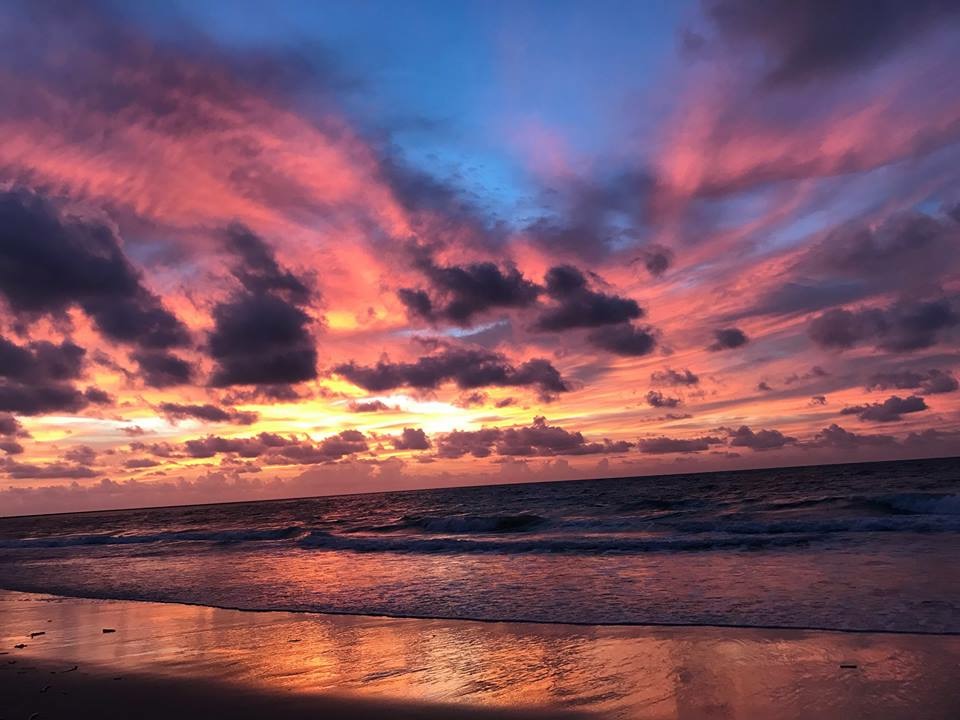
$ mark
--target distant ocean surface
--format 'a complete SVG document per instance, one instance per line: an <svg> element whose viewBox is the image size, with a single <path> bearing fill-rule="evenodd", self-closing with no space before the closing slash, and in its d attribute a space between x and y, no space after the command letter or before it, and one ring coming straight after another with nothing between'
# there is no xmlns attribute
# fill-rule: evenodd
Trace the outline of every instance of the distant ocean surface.
<svg viewBox="0 0 960 720"><path fill-rule="evenodd" d="M946 633L960 633L960 459L946 459L723 473L432 490L223 505L0 519L0 588L79 596L192 603L246 609L274 609L401 616L586 623L693 624Z"/></svg>

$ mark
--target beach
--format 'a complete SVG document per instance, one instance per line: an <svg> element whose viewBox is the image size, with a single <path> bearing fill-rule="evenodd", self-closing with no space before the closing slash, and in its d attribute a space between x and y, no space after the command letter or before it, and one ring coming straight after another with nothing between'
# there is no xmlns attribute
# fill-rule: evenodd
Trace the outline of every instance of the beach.
<svg viewBox="0 0 960 720"><path fill-rule="evenodd" d="M13 718L210 716L297 718L301 717L492 718L578 717L667 719L672 718L957 718L960 712L955 683L960 667L960 636L695 627L591 626L409 619L282 612L251 612L179 604L83 599L4 591L0 595L0 694L4 699L0 717Z"/></svg>

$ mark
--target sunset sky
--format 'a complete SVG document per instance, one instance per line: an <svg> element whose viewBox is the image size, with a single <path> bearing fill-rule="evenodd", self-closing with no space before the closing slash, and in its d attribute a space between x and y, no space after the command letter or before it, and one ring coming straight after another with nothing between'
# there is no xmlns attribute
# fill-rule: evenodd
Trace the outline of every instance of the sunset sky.
<svg viewBox="0 0 960 720"><path fill-rule="evenodd" d="M790 0L706 0L702 2L181 2L3 2L0 22L0 515L483 483L621 476L960 454L960 4L935 0L795 3Z"/></svg>

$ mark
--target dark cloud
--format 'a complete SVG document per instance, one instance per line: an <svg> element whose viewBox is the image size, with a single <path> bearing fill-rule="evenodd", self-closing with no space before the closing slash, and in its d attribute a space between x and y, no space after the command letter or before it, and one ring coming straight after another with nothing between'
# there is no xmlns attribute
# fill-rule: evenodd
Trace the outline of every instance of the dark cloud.
<svg viewBox="0 0 960 720"><path fill-rule="evenodd" d="M600 454L605 453L620 453L628 451L633 445L625 441L588 442L580 432L571 432L559 427L549 425L544 417L538 415L529 427L485 428L475 431L454 431L441 437L437 447L437 456L448 458L458 458L468 454L478 458L487 457L495 451L498 456L523 457Z"/></svg>
<svg viewBox="0 0 960 720"><path fill-rule="evenodd" d="M542 312L535 323L535 329L542 331L560 331L578 328L591 328L625 323L643 316L643 311L635 300L592 290L587 287L587 280L581 271L569 265L551 267L545 276L546 292L556 303Z"/></svg>
<svg viewBox="0 0 960 720"><path fill-rule="evenodd" d="M960 228L950 218L917 212L895 214L879 224L863 220L846 223L832 230L800 258L794 270L801 275L815 275L825 282L848 283L853 297L869 294L889 292L891 288L915 291L935 287L940 279L953 273L960 267ZM839 304L847 301L839 299L827 304Z"/></svg>
<svg viewBox="0 0 960 720"><path fill-rule="evenodd" d="M79 390L69 385L25 385L0 383L0 411L28 415L40 415L55 412L78 412L88 405L88 400Z"/></svg>
<svg viewBox="0 0 960 720"><path fill-rule="evenodd" d="M827 400L826 396L822 395L815 395L811 397L810 402L811 406L822 406L827 404Z"/></svg>
<svg viewBox="0 0 960 720"><path fill-rule="evenodd" d="M526 279L513 265L502 268L491 262L479 262L466 265L440 266L425 252L418 250L415 264L430 282L431 292L422 289L400 288L398 296L410 315L432 322L445 321L464 326L470 325L476 316L497 308L519 308L528 307L536 303L541 287Z"/></svg>
<svg viewBox="0 0 960 720"><path fill-rule="evenodd" d="M643 439L638 442L638 447L641 453L650 454L656 454L695 453L709 450L710 445L723 444L723 440L717 437L708 436L693 438L672 438L664 436Z"/></svg>
<svg viewBox="0 0 960 720"><path fill-rule="evenodd" d="M765 381L761 381L757 386L756 390L763 392L770 392L774 389Z"/></svg>
<svg viewBox="0 0 960 720"><path fill-rule="evenodd" d="M7 437L28 437L28 433L23 428L18 419L9 414L0 414L0 435Z"/></svg>
<svg viewBox="0 0 960 720"><path fill-rule="evenodd" d="M661 408L675 408L682 404L682 401L678 398L666 396L660 391L650 390L646 395L646 403L652 407Z"/></svg>
<svg viewBox="0 0 960 720"><path fill-rule="evenodd" d="M232 273L250 294L259 295L270 292L276 293L298 304L305 304L310 301L311 291L303 281L291 272L280 267L271 248L259 237L242 224L236 223L229 227L226 233L226 245L239 261Z"/></svg>
<svg viewBox="0 0 960 720"><path fill-rule="evenodd" d="M734 327L721 329L714 331L715 341L707 349L714 352L740 347L748 343L749 339L743 331L737 328Z"/></svg>
<svg viewBox="0 0 960 720"><path fill-rule="evenodd" d="M938 292L944 280L955 275L960 268L960 227L949 217L910 212L895 214L878 225L871 220L856 220L838 226L800 255L787 274L794 279L763 294L742 316L757 314L791 314L813 312L896 291L905 297L921 297Z"/></svg>
<svg viewBox="0 0 960 720"><path fill-rule="evenodd" d="M309 328L312 320L302 307L311 296L306 284L278 265L269 247L260 239L241 226L234 226L228 234L227 247L238 257L233 273L243 288L226 301L217 305L213 310L214 328L208 336L209 351L216 364L210 383L217 388L238 385L277 385L292 384L316 378L317 352Z"/></svg>
<svg viewBox="0 0 960 720"><path fill-rule="evenodd" d="M64 453L64 460L83 465L91 465L95 463L97 456L96 450L88 446L75 446Z"/></svg>
<svg viewBox="0 0 960 720"><path fill-rule="evenodd" d="M736 447L747 447L755 451L762 451L782 448L788 444L793 444L797 442L796 438L784 435L780 430L763 429L756 431L745 425L735 429L729 429L730 445Z"/></svg>
<svg viewBox="0 0 960 720"><path fill-rule="evenodd" d="M24 346L20 346L0 336L0 377L25 383L44 383L68 381L78 378L82 374L86 350L68 341L56 344L45 341L31 342Z"/></svg>
<svg viewBox="0 0 960 720"><path fill-rule="evenodd" d="M190 418L210 422L221 422L242 425L251 425L259 418L257 412L240 411L230 408L224 408L209 404L181 404L169 402L165 402L158 405L158 410L172 421Z"/></svg>
<svg viewBox="0 0 960 720"><path fill-rule="evenodd" d="M348 405L350 412L363 413L387 411L396 409L379 400L374 400L370 401L351 401Z"/></svg>
<svg viewBox="0 0 960 720"><path fill-rule="evenodd" d="M284 447L303 441L296 438L289 438L265 432L256 436L244 438L226 438L219 436L209 435L205 437L186 441L183 445L183 450L189 457L198 458L209 458L219 454L234 454L248 458L258 457L272 449ZM162 444L154 446L144 446L140 443L131 443L131 449L150 449L153 453L165 458L171 455L173 449Z"/></svg>
<svg viewBox="0 0 960 720"><path fill-rule="evenodd" d="M864 435L851 432L834 423L818 432L810 442L811 446L854 450L860 447L892 446L897 444L894 437L886 435Z"/></svg>
<svg viewBox="0 0 960 720"><path fill-rule="evenodd" d="M688 369L676 370L669 368L659 371L655 371L650 376L651 382L659 385L676 386L695 386L699 384L699 377Z"/></svg>
<svg viewBox="0 0 960 720"><path fill-rule="evenodd" d="M248 438L226 438L212 435L187 441L183 444L183 451L187 456L195 458L209 458L219 454L237 456L245 458L260 458L262 463L273 465L304 465L328 463L369 449L365 436L357 430L345 430L316 442L303 437L287 437L265 432Z"/></svg>
<svg viewBox="0 0 960 720"><path fill-rule="evenodd" d="M588 261L599 261L625 248L636 246L638 237L642 236L651 218L651 200L657 185L652 175L638 170L613 174L606 178L596 178L589 182L577 181L549 189L550 210L523 230L529 238L552 254L571 254Z"/></svg>
<svg viewBox="0 0 960 720"><path fill-rule="evenodd" d="M114 398L107 392L95 387L87 387L83 393L85 398L91 403L97 405L112 405L114 402Z"/></svg>
<svg viewBox="0 0 960 720"><path fill-rule="evenodd" d="M951 372L937 369L932 369L922 372L907 370L875 373L867 380L866 390L913 389L920 389L922 394L940 394L956 391L960 385Z"/></svg>
<svg viewBox="0 0 960 720"><path fill-rule="evenodd" d="M398 450L428 450L431 446L430 440L422 429L416 428L404 428L401 435L392 440L394 448Z"/></svg>
<svg viewBox="0 0 960 720"><path fill-rule="evenodd" d="M948 331L960 325L960 314L954 309L952 300L944 299L928 301L901 301L887 308L875 308L852 310L834 308L814 318L808 326L809 335L816 344L824 348L843 350L862 344L872 344L881 349L897 352L908 352L929 347L943 340Z"/></svg>
<svg viewBox="0 0 960 720"><path fill-rule="evenodd" d="M878 61L911 42L928 29L956 20L960 6L951 0L922 0L906 3L895 0L816 0L805 2L790 0L704 0L705 11L722 35L739 48L761 50L768 64L764 82L771 87L794 85L853 71Z"/></svg>
<svg viewBox="0 0 960 720"><path fill-rule="evenodd" d="M829 376L829 373L819 366L816 365L811 367L810 371L802 374L794 373L789 376L784 378L783 382L787 385L791 385L798 382L821 378Z"/></svg>
<svg viewBox="0 0 960 720"><path fill-rule="evenodd" d="M934 428L929 428L925 430L910 432L902 441L903 446L913 452L935 453L939 455L945 455L956 456L960 447L960 432L954 431L945 431Z"/></svg>
<svg viewBox="0 0 960 720"><path fill-rule="evenodd" d="M652 277L661 277L672 264L674 256L672 250L664 246L656 244L650 244L643 248L634 262L641 262Z"/></svg>
<svg viewBox="0 0 960 720"><path fill-rule="evenodd" d="M657 335L653 328L647 327L638 327L628 324L608 326L596 329L587 335L587 340L596 347L621 356L641 356L646 355L653 351L657 342Z"/></svg>
<svg viewBox="0 0 960 720"><path fill-rule="evenodd" d="M846 407L841 410L841 414L856 414L861 421L888 422L899 421L903 415L928 410L925 400L921 397L915 395L904 398L897 396L892 396L883 402Z"/></svg>
<svg viewBox="0 0 960 720"><path fill-rule="evenodd" d="M5 439L0 441L0 448L5 454L9 455L22 454L24 451L24 447L19 443L13 440Z"/></svg>
<svg viewBox="0 0 960 720"><path fill-rule="evenodd" d="M12 479L87 479L97 477L100 473L86 466L61 462L42 464L19 463L8 457L0 462L0 470L5 471Z"/></svg>
<svg viewBox="0 0 960 720"><path fill-rule="evenodd" d="M136 362L140 370L143 381L148 387L163 388L190 383L193 377L193 368L191 364L177 356L170 353L157 351L137 351L130 356Z"/></svg>
<svg viewBox="0 0 960 720"><path fill-rule="evenodd" d="M832 279L818 280L805 279L785 282L782 286L763 292L757 301L746 311L733 315L731 319L753 315L791 315L819 310L848 302L863 297L866 291L862 283L845 280L836 280Z"/></svg>
<svg viewBox="0 0 960 720"><path fill-rule="evenodd" d="M124 462L124 467L128 469L143 469L155 467L161 464L160 462L147 458L133 458Z"/></svg>
<svg viewBox="0 0 960 720"><path fill-rule="evenodd" d="M0 336L0 412L10 412L27 415L37 415L52 412L75 412L84 408L90 401L86 395L70 383L82 373L85 350L68 341L56 344L44 341L34 342L21 346Z"/></svg>
<svg viewBox="0 0 960 720"><path fill-rule="evenodd" d="M78 306L90 317L102 334L111 339L143 348L160 349L186 345L190 335L181 321L164 308L159 298L144 287L140 273L128 260L112 227L102 222L64 214L42 196L25 191L0 192L0 292L13 311L29 316L48 315L61 316L71 307Z"/></svg>
<svg viewBox="0 0 960 720"><path fill-rule="evenodd" d="M462 389L472 389L490 386L527 386L536 388L543 394L566 393L570 387L553 365L544 359L532 359L514 367L502 354L481 350L454 348L445 348L438 353L422 357L415 361L394 363L383 360L372 366L361 366L352 361L334 367L332 371L369 392L381 392L403 387L422 389L434 389L447 382L452 382Z"/></svg>
<svg viewBox="0 0 960 720"><path fill-rule="evenodd" d="M465 393L458 397L453 403L455 405L459 407L466 408L483 405L487 402L488 397L487 394L481 391L472 391L474 392Z"/></svg>

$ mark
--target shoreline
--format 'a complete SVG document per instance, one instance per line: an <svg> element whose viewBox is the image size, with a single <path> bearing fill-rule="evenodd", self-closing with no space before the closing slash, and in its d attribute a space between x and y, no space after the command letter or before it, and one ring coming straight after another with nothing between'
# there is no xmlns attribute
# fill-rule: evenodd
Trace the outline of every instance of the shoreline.
<svg viewBox="0 0 960 720"><path fill-rule="evenodd" d="M953 692L960 659L960 637L950 636L677 626L592 626L336 615L302 612L229 610L196 605L89 599L0 590L0 696L46 709L40 717L60 717L57 702L73 717L153 717L131 704L153 703L168 713L236 711L237 718L267 713L282 719L326 714L339 717L438 717L514 718L568 717L673 719L816 717L841 720L850 717L948 719L960 716L960 701ZM77 665L76 672L50 674ZM12 700L0 714L7 717Z"/></svg>
<svg viewBox="0 0 960 720"><path fill-rule="evenodd" d="M442 621L487 624L502 624L539 625L555 627L586 628L687 629L715 629L722 630L806 632L849 635L883 635L929 637L960 637L960 630L934 631L875 628L834 628L818 626L770 625L704 622L687 622L683 623L614 621L601 622L581 621L556 621L521 618L492 618L465 616L427 615L409 615L369 612L361 612L284 607L272 608L253 608L188 601L89 595L69 592L11 588L0 586L0 594L9 593L49 596L65 599L168 605L246 613L284 613L296 615L341 617L404 621Z"/></svg>

